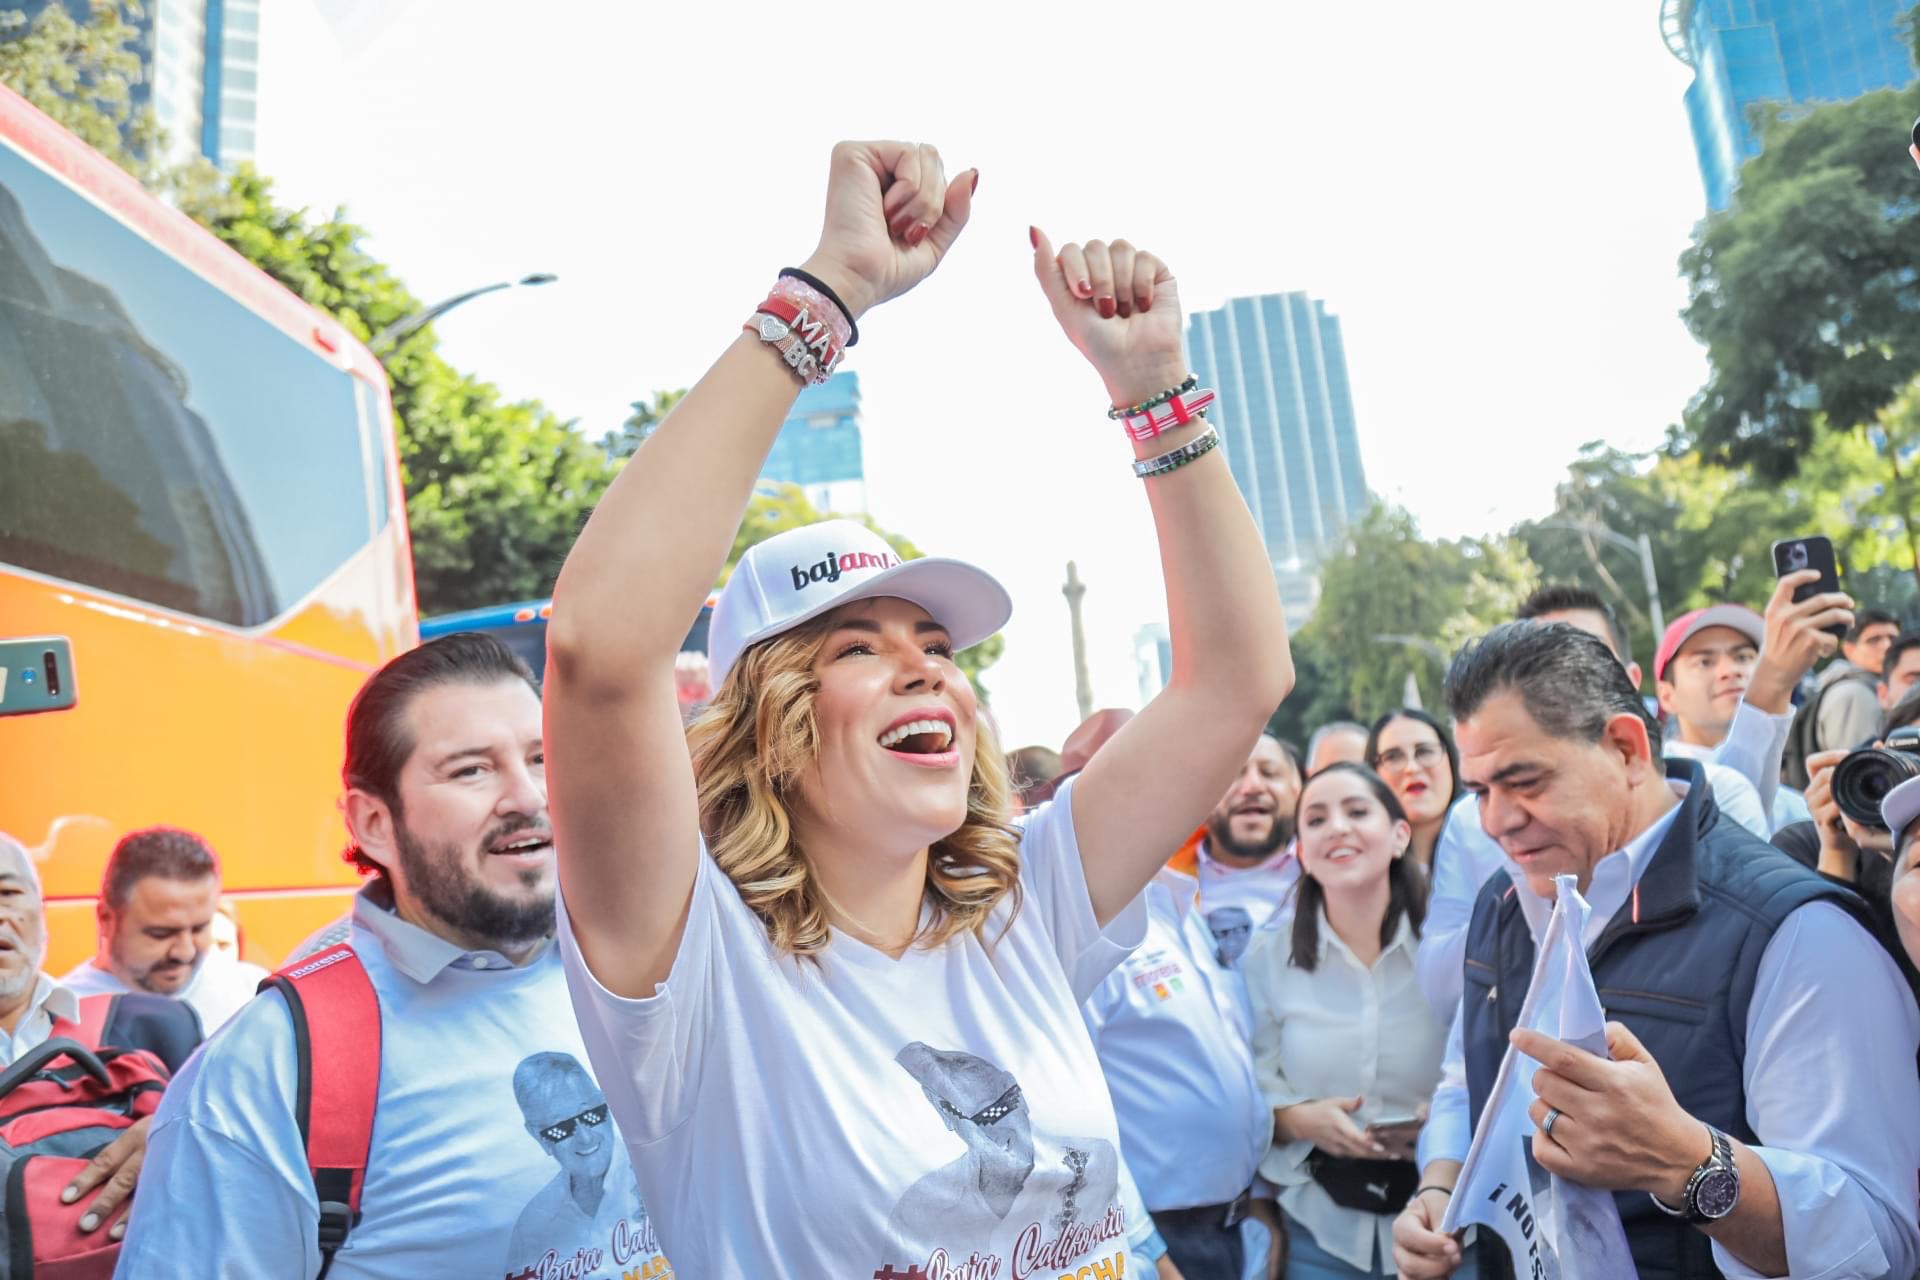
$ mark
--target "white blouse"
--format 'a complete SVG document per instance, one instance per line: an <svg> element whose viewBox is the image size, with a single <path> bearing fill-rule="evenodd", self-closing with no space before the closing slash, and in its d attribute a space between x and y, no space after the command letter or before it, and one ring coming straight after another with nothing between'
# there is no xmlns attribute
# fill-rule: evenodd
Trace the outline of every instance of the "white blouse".
<svg viewBox="0 0 1920 1280"><path fill-rule="evenodd" d="M1418 940L1404 915L1397 933L1371 968L1362 965L1329 925L1321 909L1319 963L1311 973L1292 964L1292 928L1260 930L1241 963L1253 1010L1253 1045L1256 1074L1269 1105L1276 1109L1320 1098L1362 1096L1365 1102L1351 1118L1360 1129L1373 1121L1407 1119L1429 1100L1439 1079L1446 1037L1417 986L1413 961ZM1392 1216L1344 1208L1334 1202L1307 1171L1310 1142L1274 1142L1259 1169L1280 1190L1280 1204L1326 1251L1361 1270L1373 1270L1377 1259L1390 1264Z"/></svg>

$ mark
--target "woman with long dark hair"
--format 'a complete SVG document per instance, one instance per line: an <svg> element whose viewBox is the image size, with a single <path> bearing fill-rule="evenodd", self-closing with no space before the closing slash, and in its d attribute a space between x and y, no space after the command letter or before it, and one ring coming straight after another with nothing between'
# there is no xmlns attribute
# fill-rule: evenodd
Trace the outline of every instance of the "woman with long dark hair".
<svg viewBox="0 0 1920 1280"><path fill-rule="evenodd" d="M1375 773L1360 764L1333 764L1306 782L1295 810L1302 874L1291 926L1261 929L1241 964L1251 998L1256 1072L1274 1113L1274 1136L1260 1173L1279 1188L1290 1240L1287 1274L1290 1280L1336 1280L1393 1275L1391 1222L1417 1188L1418 1170L1412 1158L1427 1099L1438 1081L1446 1036L1416 987L1413 959L1425 907L1426 878L1408 857L1413 829L1397 796Z"/></svg>
<svg viewBox="0 0 1920 1280"><path fill-rule="evenodd" d="M1460 792L1457 749L1445 727L1427 712L1416 708L1401 708L1378 718L1371 728L1365 750L1365 762L1394 793L1412 830L1410 854L1431 882L1433 857L1450 811Z"/></svg>

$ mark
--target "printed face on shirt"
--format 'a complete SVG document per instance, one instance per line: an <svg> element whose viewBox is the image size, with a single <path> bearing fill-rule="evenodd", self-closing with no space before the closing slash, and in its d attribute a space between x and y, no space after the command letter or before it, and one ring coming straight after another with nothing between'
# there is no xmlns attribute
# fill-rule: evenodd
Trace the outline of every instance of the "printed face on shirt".
<svg viewBox="0 0 1920 1280"><path fill-rule="evenodd" d="M604 1095L584 1068L568 1054L548 1053L525 1059L515 1074L515 1090L527 1131L581 1189L597 1195L611 1164L617 1139ZM583 1206L591 1217L593 1207Z"/></svg>
<svg viewBox="0 0 1920 1280"><path fill-rule="evenodd" d="M1517 866L1537 895L1552 898L1554 875L1574 874L1583 892L1588 888L1593 867L1606 855L1625 846L1636 833L1632 826L1636 788L1664 785L1664 777L1654 761L1644 721L1627 713L1608 719L1598 742L1554 737L1536 722L1518 693L1505 688L1487 697L1475 714L1455 725L1463 784L1479 798L1482 827Z"/></svg>
<svg viewBox="0 0 1920 1280"><path fill-rule="evenodd" d="M1717 745L1723 739L1739 707L1758 659L1758 650L1750 638L1729 627L1706 627L1688 639L1671 659L1656 687L1663 712L1676 717L1687 740L1702 745Z"/></svg>
<svg viewBox="0 0 1920 1280"><path fill-rule="evenodd" d="M915 1041L896 1054L896 1061L914 1077L945 1125L974 1151L1010 1165L1031 1166L1034 1153L1031 1116L1019 1083L1009 1073L982 1058L960 1051L939 1051Z"/></svg>
<svg viewBox="0 0 1920 1280"><path fill-rule="evenodd" d="M551 933L554 921L554 858L546 805L545 764L540 699L520 680L488 684L454 683L428 689L413 698L404 712L413 749L398 778L400 802L387 848L377 850L362 838L361 845L388 869L402 913L418 912L440 923L460 945L493 948L521 946Z"/></svg>
<svg viewBox="0 0 1920 1280"><path fill-rule="evenodd" d="M833 612L812 668L818 685L813 708L818 731L818 753L798 786L796 817L804 827L840 829L857 842L910 855L954 833L965 823L977 736L976 699L970 683L953 661L951 640L944 628L921 607L893 597L852 602ZM847 840L829 836L819 842L829 849Z"/></svg>
<svg viewBox="0 0 1920 1280"><path fill-rule="evenodd" d="M0 1001L11 1001L33 990L45 956L46 936L42 896L23 847L9 839L0 838Z"/></svg>
<svg viewBox="0 0 1920 1280"><path fill-rule="evenodd" d="M1265 860L1293 837L1293 811L1300 792L1301 778L1288 753L1271 736L1261 735L1242 769L1207 819L1210 854L1226 861L1251 865Z"/></svg>
<svg viewBox="0 0 1920 1280"><path fill-rule="evenodd" d="M1411 826L1391 815L1367 777L1358 771L1344 768L1325 772L1308 781L1302 794L1298 820L1299 853L1302 872L1317 881L1330 896L1366 894L1386 881L1393 861L1403 855L1411 839Z"/></svg>
<svg viewBox="0 0 1920 1280"><path fill-rule="evenodd" d="M1437 822L1444 818L1451 804L1454 782L1448 755L1438 733L1430 725L1403 715L1382 726L1375 745L1375 770L1396 795L1410 823Z"/></svg>
<svg viewBox="0 0 1920 1280"><path fill-rule="evenodd" d="M212 930L221 889L217 875L185 880L150 875L134 883L124 907L118 911L101 904L100 921L108 942L110 971L134 989L161 995L174 995L187 985L203 955L212 948Z"/></svg>

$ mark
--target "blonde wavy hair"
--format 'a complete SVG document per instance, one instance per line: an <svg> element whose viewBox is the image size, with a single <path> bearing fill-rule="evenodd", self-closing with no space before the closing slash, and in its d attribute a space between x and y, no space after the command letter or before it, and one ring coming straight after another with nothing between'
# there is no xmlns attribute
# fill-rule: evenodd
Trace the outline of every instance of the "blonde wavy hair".
<svg viewBox="0 0 1920 1280"><path fill-rule="evenodd" d="M787 955L816 960L829 944L829 900L793 830L789 796L820 753L820 731L813 704L820 686L813 667L832 623L824 617L746 649L736 661L710 703L687 728L702 830L714 860L765 924L774 945ZM981 932L1000 901L1011 896L1013 913L1020 909L1019 836L1010 821L1010 785L1006 766L986 718L980 715L964 820L959 829L930 847L924 897L931 909L912 945L931 949L966 931Z"/></svg>

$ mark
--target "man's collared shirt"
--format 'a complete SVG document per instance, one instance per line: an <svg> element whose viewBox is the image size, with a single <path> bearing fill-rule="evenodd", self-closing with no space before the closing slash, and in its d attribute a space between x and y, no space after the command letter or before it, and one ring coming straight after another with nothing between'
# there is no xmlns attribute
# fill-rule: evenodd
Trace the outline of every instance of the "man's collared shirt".
<svg viewBox="0 0 1920 1280"><path fill-rule="evenodd" d="M1913 1218L1913 1178L1920 1165L1920 1080L1913 1067L1920 1042L1920 1013L1891 957L1853 918L1829 902L1813 902L1790 913L1766 947L1748 1009L1743 1074L1748 1125L1760 1140L1751 1150L1766 1164L1778 1194L1791 1276L1832 1278L1911 1275L1920 1261L1920 1230ZM1461 1018L1457 1002L1443 1070L1418 1152L1422 1169L1435 1159L1465 1160L1472 1133ZM1630 903L1641 875L1680 812L1677 806L1624 847L1596 863L1587 896L1593 908L1583 942L1590 948L1620 909ZM1550 916L1552 904L1532 893L1516 868L1510 870L1523 913L1536 945ZM1715 1241L1712 1255L1724 1274L1742 1279L1759 1277ZM1686 785L1669 783L1683 797Z"/></svg>
<svg viewBox="0 0 1920 1280"><path fill-rule="evenodd" d="M50 1036L54 1018L77 1021L79 1017L79 999L74 992L43 972L37 974L34 990L27 1007L10 1035L0 1031L0 1069L11 1065L26 1053L44 1043Z"/></svg>
<svg viewBox="0 0 1920 1280"><path fill-rule="evenodd" d="M335 1260L328 1280L430 1276L499 1277L665 1275L625 1148L587 1062L558 955L550 940L521 966L495 950L467 950L398 917L378 880L356 895L351 939L379 999L382 1020L381 1083L359 1222ZM184 1067L166 1093L151 1133L142 1182L167 1189L165 1195L137 1197L118 1272L126 1276L172 1275L183 1259L200 1259L221 1276L315 1277L320 1267L317 1200L293 1106L297 1083L292 1024L277 990L250 1003ZM235 1189L244 1189L244 1212L235 1212Z"/></svg>
<svg viewBox="0 0 1920 1280"><path fill-rule="evenodd" d="M202 954L189 981L178 991L166 997L185 1003L195 1011L205 1035L211 1035L251 999L268 972L261 966L238 960L222 952L210 950ZM137 990L90 958L62 977L61 981L79 996L128 994Z"/></svg>

